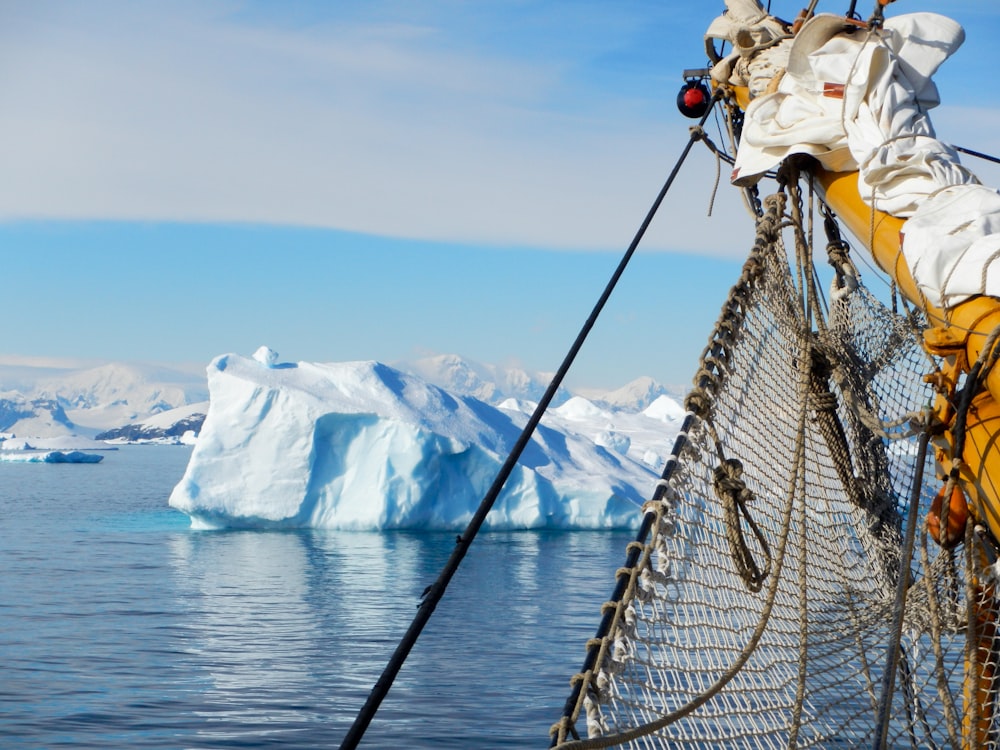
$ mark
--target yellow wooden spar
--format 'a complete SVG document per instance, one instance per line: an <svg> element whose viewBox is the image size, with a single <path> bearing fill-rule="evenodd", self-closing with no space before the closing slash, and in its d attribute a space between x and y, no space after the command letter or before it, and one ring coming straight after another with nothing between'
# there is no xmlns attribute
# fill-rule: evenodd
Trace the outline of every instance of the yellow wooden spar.
<svg viewBox="0 0 1000 750"><path fill-rule="evenodd" d="M984 390L975 396L967 417L965 444L960 458L951 454L955 444L950 432L955 418L954 400L956 385L980 356L989 336L1000 326L1000 298L980 295L944 310L929 305L920 293L902 254L904 220L874 209L867 205L858 193L856 172L833 173L820 169L815 174L828 204L846 226L870 251L877 264L892 278L903 295L927 314L929 327L925 334L925 345L931 353L943 358L945 363L935 382L940 394L935 409L935 415L942 426L947 427L937 445L937 459L944 475L957 467L962 485L970 499L972 516L990 529L994 538L1000 539L1000 368L992 368L986 376Z"/></svg>
<svg viewBox="0 0 1000 750"><path fill-rule="evenodd" d="M936 442L936 460L943 478L952 474L958 485L949 493L945 484L928 517L928 530L943 546L953 546L965 538L963 519L970 513L975 521L988 527L994 539L1000 538L1000 368L991 369L985 379L984 388L974 396L967 414L961 456L956 456L956 438L953 434L957 386L979 357L991 334L1000 327L1000 298L980 295L946 309L931 307L923 298L902 255L904 220L870 208L860 197L857 187L857 172L833 173L818 169L815 176L828 204L852 233L869 249L874 259L910 301L925 311L929 324L923 343L931 353L943 358L945 365L932 379L938 391L934 412L941 429ZM996 681L995 638L997 634L996 599L993 585L980 572L991 562L982 549L976 556L980 563L970 582L971 603L968 656L966 660L964 730L963 747L984 747L992 735ZM950 518L942 524L941 506L948 504Z"/></svg>
<svg viewBox="0 0 1000 750"><path fill-rule="evenodd" d="M958 385L983 352L991 334L1000 331L1000 297L978 296L944 309L929 304L914 280L902 252L904 219L871 208L858 193L858 171L832 172L817 166L814 172L818 188L825 201L851 233L868 249L878 266L892 279L903 296L925 313L929 324L924 336L926 349L944 361L941 371L931 376L939 393L934 409L936 421L943 429L936 443L936 456L943 478L956 470L958 479L968 499L973 520L988 527L994 539L1000 540L1000 366L989 369L985 378L983 391L974 398L967 415L962 456L954 456L954 440L951 429L955 420L955 398ZM745 110L751 100L746 87L728 87L727 92L739 108Z"/></svg>

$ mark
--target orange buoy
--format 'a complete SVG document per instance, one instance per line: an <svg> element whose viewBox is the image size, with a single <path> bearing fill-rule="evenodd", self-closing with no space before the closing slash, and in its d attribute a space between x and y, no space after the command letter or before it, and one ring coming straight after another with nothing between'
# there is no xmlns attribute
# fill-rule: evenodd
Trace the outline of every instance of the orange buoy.
<svg viewBox="0 0 1000 750"><path fill-rule="evenodd" d="M944 548L949 549L958 545L964 538L966 524L969 512L967 501L961 488L956 482L952 489L947 511L947 520L944 537L941 536L941 522L942 508L947 487L942 487L934 499L928 512L926 520L926 527L929 535Z"/></svg>

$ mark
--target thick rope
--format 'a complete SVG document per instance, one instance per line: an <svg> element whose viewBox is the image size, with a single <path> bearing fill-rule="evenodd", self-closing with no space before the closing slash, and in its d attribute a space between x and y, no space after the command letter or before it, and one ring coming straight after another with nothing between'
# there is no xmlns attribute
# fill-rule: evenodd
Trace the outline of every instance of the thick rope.
<svg viewBox="0 0 1000 750"><path fill-rule="evenodd" d="M648 736L666 727L691 713L712 699L741 671L755 651L767 627L774 605L785 557L792 515L799 483L799 475L805 471L805 428L806 408L801 408L799 415L799 436L794 447L795 471L784 495L783 518L780 530L778 550L775 556L775 572L771 577L761 615L753 631L741 652L726 671L694 700L654 721L627 731L601 737L562 743L555 746L556 750L595 750L612 747Z"/></svg>
<svg viewBox="0 0 1000 750"><path fill-rule="evenodd" d="M592 669L580 674L575 681L580 697L571 715L553 727L560 750L609 747L650 735L689 714L713 698L736 676L751 657L765 632L774 603L790 532L792 513L797 498L801 497L805 479L805 425L809 408L805 395L809 392L810 364L808 330L799 334L799 408L797 438L794 448L794 469L787 485L778 548L772 564L770 549L765 536L749 516L746 506L752 496L740 477L740 462L722 457L715 475L715 487L726 509L727 533L737 571L751 591L760 590L764 581L770 579L763 608L753 633L729 668L706 690L692 701L652 722L625 732L588 739L565 742L567 735L577 736L573 727L583 707L583 699L595 677ZM784 199L781 194L765 201L769 209L758 223L757 238L740 282L733 289L716 326L712 341L703 354L698 376L699 386L686 399L685 406L702 420L717 447L721 444L711 425L711 405L721 378L725 375L731 347L745 314L745 306L753 283L760 275L766 254L779 241ZM768 560L762 570L749 553L742 530L741 518L746 520ZM616 632L622 627L623 609L620 602L615 606L616 616L613 626L601 640L597 664L603 664ZM647 544L641 563L630 570L630 581L625 600L635 595L641 572L649 567L650 549ZM660 503L654 528L661 524L663 509ZM769 259L776 261L772 250Z"/></svg>
<svg viewBox="0 0 1000 750"><path fill-rule="evenodd" d="M743 469L742 463L736 459L724 459L715 471L714 488L723 505L723 511L726 527L726 535L730 548L730 552L738 573L749 591L756 593L760 591L764 582L770 573L772 560L770 547L764 534L751 515L748 506L755 498L742 479ZM743 531L744 521L750 529L764 557L763 568L757 564Z"/></svg>

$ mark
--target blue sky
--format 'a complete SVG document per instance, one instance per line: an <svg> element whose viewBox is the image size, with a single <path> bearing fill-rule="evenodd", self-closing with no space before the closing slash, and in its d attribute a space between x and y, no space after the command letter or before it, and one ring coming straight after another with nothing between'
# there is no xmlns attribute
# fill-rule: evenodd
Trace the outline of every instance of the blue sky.
<svg viewBox="0 0 1000 750"><path fill-rule="evenodd" d="M394 2L19 2L0 0L0 129L7 145L0 153L0 265L8 324L0 341L0 356L198 362L267 344L291 360L406 359L440 352L543 371L556 369L686 141L687 126L673 106L683 69L703 65L701 34L723 5L655 1L509 0ZM752 237L751 224L724 180L712 219L705 216L715 176L715 162L699 149L689 163L570 375L574 385L616 387L639 375L686 384ZM980 150L1000 153L999 110L984 82L1000 28L1000 6L993 0L947 3L899 0L888 11L942 10L963 23L970 38L937 77L945 104L934 116L941 138ZM800 5L773 2L773 11L793 17ZM849 3L820 2L819 11L844 11Z"/></svg>

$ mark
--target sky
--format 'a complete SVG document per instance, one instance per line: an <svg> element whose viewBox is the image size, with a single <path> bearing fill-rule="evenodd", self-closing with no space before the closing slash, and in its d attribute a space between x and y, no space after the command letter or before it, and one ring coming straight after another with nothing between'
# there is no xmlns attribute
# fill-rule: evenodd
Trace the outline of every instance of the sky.
<svg viewBox="0 0 1000 750"><path fill-rule="evenodd" d="M702 34L724 5L660 0L475 0L256 1L208 0L68 2L0 0L0 278L6 322L0 337L0 359L40 362L71 359L203 363L224 352L250 354L264 343L291 361L403 360L445 353L542 372L557 369L686 143L689 124L673 104L685 69L705 65ZM643 374L673 385L686 385L753 239L752 223L724 175L709 218L717 163L700 145L687 163L572 369L570 386L615 388ZM936 76L944 104L932 116L942 140L1000 155L1000 104L990 101L987 68L1000 32L1000 5L993 0L898 0L887 14L927 10L946 13L966 26L967 42ZM1000 186L1000 170L970 161L987 183ZM793 18L801 4L772 1L772 12ZM818 12L843 12L850 3L820 1Z"/></svg>

